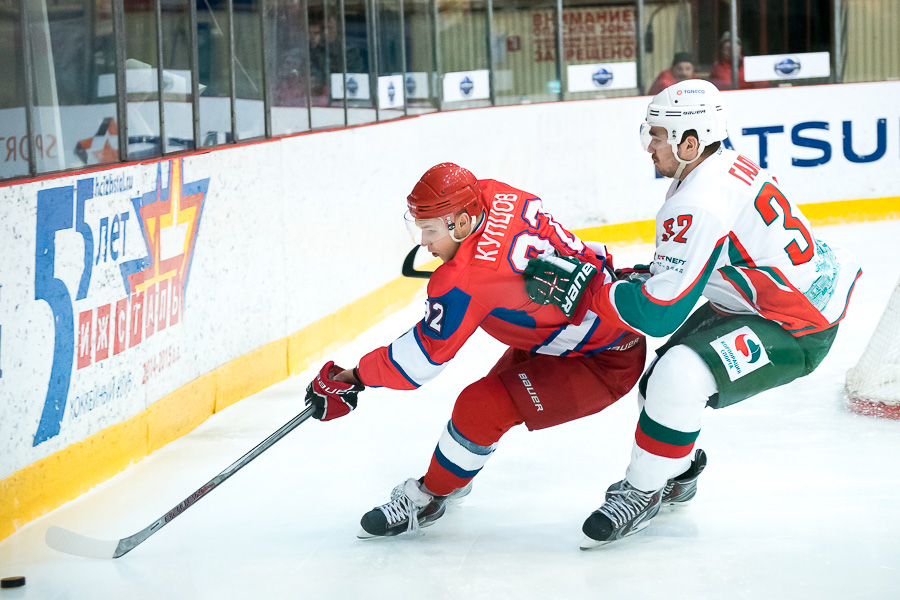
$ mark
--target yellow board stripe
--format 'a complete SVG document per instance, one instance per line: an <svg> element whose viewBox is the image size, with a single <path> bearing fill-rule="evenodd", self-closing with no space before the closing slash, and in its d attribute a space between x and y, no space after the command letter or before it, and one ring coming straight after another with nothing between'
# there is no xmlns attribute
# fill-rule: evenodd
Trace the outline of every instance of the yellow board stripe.
<svg viewBox="0 0 900 600"><path fill-rule="evenodd" d="M25 524L75 498L166 444L188 433L216 412L279 381L303 371L330 352L344 345L369 328L408 303L424 286L424 280L401 278L392 281L295 333L265 345L231 361L172 392L139 414L33 463L0 481L0 541ZM900 218L900 197L803 205L802 210L814 225L846 223ZM601 240L613 246L654 242L654 220L579 229L575 231L582 239Z"/></svg>

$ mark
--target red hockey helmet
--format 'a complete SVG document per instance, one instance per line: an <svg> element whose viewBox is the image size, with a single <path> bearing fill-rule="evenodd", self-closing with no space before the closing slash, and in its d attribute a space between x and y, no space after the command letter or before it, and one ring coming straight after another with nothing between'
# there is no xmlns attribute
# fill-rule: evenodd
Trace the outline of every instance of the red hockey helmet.
<svg viewBox="0 0 900 600"><path fill-rule="evenodd" d="M429 169L416 184L407 199L409 212L414 219L426 219L443 217L456 214L463 210L470 215L478 217L485 208L480 185L472 172L453 163L441 163Z"/></svg>

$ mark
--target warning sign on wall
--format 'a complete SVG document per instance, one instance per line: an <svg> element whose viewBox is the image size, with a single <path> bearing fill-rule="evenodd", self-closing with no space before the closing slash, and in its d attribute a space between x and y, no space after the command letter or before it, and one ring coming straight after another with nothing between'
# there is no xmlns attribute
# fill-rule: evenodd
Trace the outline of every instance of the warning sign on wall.
<svg viewBox="0 0 900 600"><path fill-rule="evenodd" d="M566 63L619 61L634 60L636 53L635 7L631 6L623 7L609 6L605 7L570 9L563 10L563 42ZM534 61L539 62L556 61L555 23L553 11L534 11L532 18L531 34L534 44Z"/></svg>

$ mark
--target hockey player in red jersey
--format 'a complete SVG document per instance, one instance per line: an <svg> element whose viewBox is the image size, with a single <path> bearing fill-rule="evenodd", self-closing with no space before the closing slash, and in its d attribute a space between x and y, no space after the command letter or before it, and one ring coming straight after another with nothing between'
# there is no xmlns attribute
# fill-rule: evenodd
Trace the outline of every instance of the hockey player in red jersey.
<svg viewBox="0 0 900 600"><path fill-rule="evenodd" d="M828 353L860 272L853 256L814 237L808 221L773 176L747 158L721 145L726 136L726 111L721 93L709 81L689 80L672 85L652 99L640 134L659 174L674 179L656 219L656 247L652 264L643 273L633 272L624 280L613 282L595 280L581 291L558 282L559 265L537 256L529 270L537 278L525 283L535 299L561 305L579 323L580 311L592 311L607 322L656 337L671 335L639 382L638 400L642 408L625 479L609 486L604 504L584 522L584 549L618 540L641 529L672 498L688 498L696 492L696 478L706 461L702 450L694 451L704 407L722 408L811 373ZM691 314L701 295L708 301Z"/></svg>
<svg viewBox="0 0 900 600"><path fill-rule="evenodd" d="M436 377L478 327L509 347L487 375L463 389L422 478L408 480L394 488L389 502L363 515L359 537L391 536L419 529L443 515L447 499L468 494L471 481L493 453L503 433L522 422L531 430L546 428L598 412L630 392L644 367L646 349L644 337L618 325L610 327L589 310L579 325L574 327L555 307L532 303L523 286L523 273L531 257L544 254L578 257L580 271L565 276L608 281L611 277L603 244L588 246L543 211L540 198L494 180L477 180L471 172L449 162L430 168L409 194L407 224L417 241L443 262L429 278L425 317L398 339L363 356L354 369L343 369L328 361L307 389L306 402L316 406L315 418L329 420L346 414L356 407L357 394L369 385L403 390L415 389Z"/></svg>

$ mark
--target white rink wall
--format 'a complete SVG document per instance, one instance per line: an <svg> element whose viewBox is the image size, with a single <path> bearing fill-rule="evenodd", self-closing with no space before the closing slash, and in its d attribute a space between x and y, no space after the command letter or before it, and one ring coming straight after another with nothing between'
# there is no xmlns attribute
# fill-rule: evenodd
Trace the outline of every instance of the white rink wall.
<svg viewBox="0 0 900 600"><path fill-rule="evenodd" d="M406 194L428 166L450 160L472 169L478 177L498 179L539 195L547 208L569 229L652 219L670 181L656 178L649 158L639 149L638 130L650 98L640 97L446 112L358 128L317 133L152 162L0 186L0 481L60 450L144 411L158 400L233 359L296 332L398 277L401 261L412 245L401 222ZM731 145L773 172L789 196L800 204L900 196L900 103L900 82L726 92Z"/></svg>

